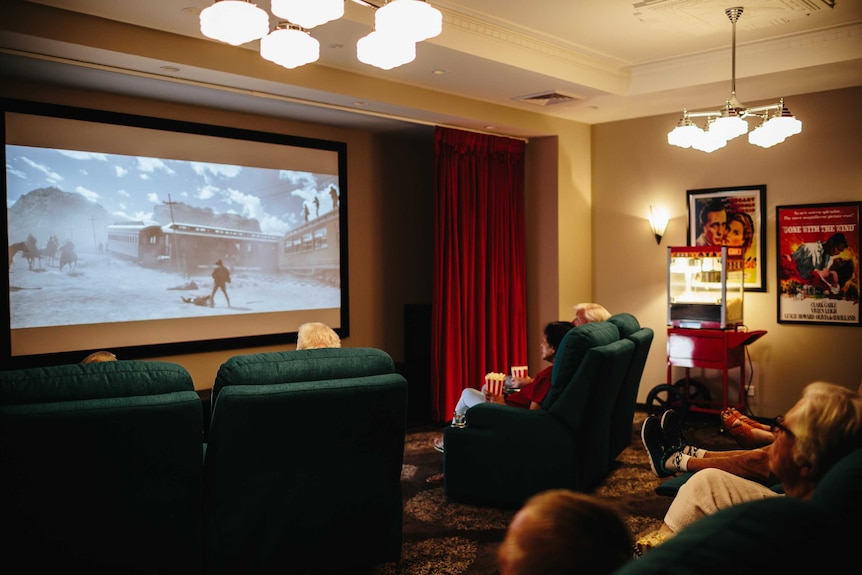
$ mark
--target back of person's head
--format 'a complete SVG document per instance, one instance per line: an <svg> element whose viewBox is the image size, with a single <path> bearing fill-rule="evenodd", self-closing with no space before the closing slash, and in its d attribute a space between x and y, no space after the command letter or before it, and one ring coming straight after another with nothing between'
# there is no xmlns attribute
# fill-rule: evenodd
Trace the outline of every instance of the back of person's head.
<svg viewBox="0 0 862 575"><path fill-rule="evenodd" d="M498 551L501 575L560 575L579 574L602 575L612 573L631 557L633 538L620 512L610 503L591 495L563 489L553 489L531 497L514 518Z"/></svg>
<svg viewBox="0 0 862 575"><path fill-rule="evenodd" d="M792 432L795 438L793 453L794 460L799 464L807 463L812 467L813 481L818 482L841 458L862 445L862 396L852 390L828 382L814 382L804 388L802 397L793 408L793 423Z"/></svg>
<svg viewBox="0 0 862 575"><path fill-rule="evenodd" d="M320 322L308 322L299 326L296 350L326 348L341 348L341 343L340 338L335 331L325 324Z"/></svg>
<svg viewBox="0 0 862 575"><path fill-rule="evenodd" d="M117 358L115 354L109 351L102 350L94 352L85 357L80 363L85 364L91 363L106 362L117 361Z"/></svg>
<svg viewBox="0 0 862 575"><path fill-rule="evenodd" d="M553 321L546 324L544 331L545 338L548 344L555 350L557 350L563 338L569 331L575 327L572 322L564 321Z"/></svg>
<svg viewBox="0 0 862 575"><path fill-rule="evenodd" d="M576 326L588 323L602 321L606 321L611 315L602 305L595 303L579 303L574 306L575 312L575 316L573 322Z"/></svg>

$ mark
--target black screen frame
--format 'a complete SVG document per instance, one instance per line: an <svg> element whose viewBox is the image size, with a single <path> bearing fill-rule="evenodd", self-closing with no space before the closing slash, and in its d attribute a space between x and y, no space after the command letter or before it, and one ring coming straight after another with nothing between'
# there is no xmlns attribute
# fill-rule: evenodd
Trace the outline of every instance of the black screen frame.
<svg viewBox="0 0 862 575"><path fill-rule="evenodd" d="M0 98L0 123L4 144L4 165L6 161L7 125L7 113L15 113L170 132L224 139L242 146L246 141L330 151L337 153L338 181L340 197L338 203L339 229L340 325L332 326L342 339L349 336L349 289L347 209L347 144L343 142L149 116L5 98ZM124 359L178 355L222 350L276 345L296 342L297 330L256 335L243 335L212 338L202 337L186 340L152 343L143 334L139 343L117 347L104 346L20 355L13 355L9 296L2 298L0 313L10 336L0 352L5 369L76 362L92 351L109 347ZM3 196L7 201L7 209L3 215L3 233L9 246L8 198L7 179L3 177ZM5 290L10 294L10 271L4 275Z"/></svg>

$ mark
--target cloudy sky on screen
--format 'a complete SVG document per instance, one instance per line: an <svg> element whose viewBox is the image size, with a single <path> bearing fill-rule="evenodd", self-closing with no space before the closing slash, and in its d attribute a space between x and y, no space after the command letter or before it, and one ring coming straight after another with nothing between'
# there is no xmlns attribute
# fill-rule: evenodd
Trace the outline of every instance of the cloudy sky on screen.
<svg viewBox="0 0 862 575"><path fill-rule="evenodd" d="M313 217L315 213L314 198L319 200L319 216L333 209L330 186L338 190L337 175L246 167L232 165L20 146L6 145L7 208L24 195L37 188L54 187L66 192L76 193L103 207L119 221L128 220L151 221L154 207L170 200L212 210L216 213L234 213L259 220L263 233L282 234L303 222L303 206L307 205Z"/></svg>

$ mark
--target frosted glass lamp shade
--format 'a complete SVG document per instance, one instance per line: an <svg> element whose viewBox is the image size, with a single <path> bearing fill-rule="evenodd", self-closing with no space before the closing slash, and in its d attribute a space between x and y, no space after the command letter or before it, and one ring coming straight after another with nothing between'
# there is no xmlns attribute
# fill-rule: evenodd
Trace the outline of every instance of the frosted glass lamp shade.
<svg viewBox="0 0 862 575"><path fill-rule="evenodd" d="M392 0L377 10L375 17L375 30L389 34L398 34L415 42L419 42L439 35L442 30L442 13L423 0Z"/></svg>
<svg viewBox="0 0 862 575"><path fill-rule="evenodd" d="M286 68L291 69L319 60L319 42L301 29L290 27L284 27L280 26L261 40L260 52L262 57Z"/></svg>
<svg viewBox="0 0 862 575"><path fill-rule="evenodd" d="M710 124L709 131L714 133L725 141L730 140L748 132L749 127L747 122L736 114L733 113L724 115L716 119Z"/></svg>
<svg viewBox="0 0 862 575"><path fill-rule="evenodd" d="M682 120L667 136L668 143L683 148L688 148L703 135L703 130L694 124L689 120Z"/></svg>
<svg viewBox="0 0 862 575"><path fill-rule="evenodd" d="M362 62L386 70L414 61L416 55L415 42L407 40L400 36L394 36L377 31L373 31L369 35L362 38L357 42L357 58Z"/></svg>
<svg viewBox="0 0 862 575"><path fill-rule="evenodd" d="M244 0L220 0L200 12L200 26L201 32L204 36L236 46L262 38L269 32L269 14L252 3Z"/></svg>
<svg viewBox="0 0 862 575"><path fill-rule="evenodd" d="M306 29L310 29L330 21L340 19L344 14L344 0L271 0L271 10L274 15Z"/></svg>

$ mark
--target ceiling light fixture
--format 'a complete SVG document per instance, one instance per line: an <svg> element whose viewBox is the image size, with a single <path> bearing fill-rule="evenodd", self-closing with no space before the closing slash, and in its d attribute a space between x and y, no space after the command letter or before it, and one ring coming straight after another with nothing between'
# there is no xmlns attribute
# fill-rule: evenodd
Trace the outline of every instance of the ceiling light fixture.
<svg viewBox="0 0 862 575"><path fill-rule="evenodd" d="M200 16L200 28L203 35L236 46L261 38L269 32L269 15L250 1L244 0L217 0L214 4L201 11Z"/></svg>
<svg viewBox="0 0 862 575"><path fill-rule="evenodd" d="M336 20L344 16L344 0L271 0L271 10L274 15L306 29L310 29L327 22Z"/></svg>
<svg viewBox="0 0 862 575"><path fill-rule="evenodd" d="M725 146L728 141L749 131L748 117L758 118L761 122L748 136L749 143L766 148L782 142L788 137L800 133L802 129L802 123L790 114L789 110L785 107L783 97L777 104L747 108L742 105L737 98L735 81L736 69L736 24L743 11L743 7L726 8L725 12L732 24L732 74L731 95L722 110L716 111L691 113L684 109L683 116L677 125L667 136L669 144L685 148L691 147L709 153ZM706 127L702 128L693 123L692 118L706 118Z"/></svg>
<svg viewBox="0 0 862 575"><path fill-rule="evenodd" d="M439 35L442 30L442 13L423 0L390 0L377 10L375 17L375 29L390 34L402 36L415 42L419 42Z"/></svg>
<svg viewBox="0 0 862 575"><path fill-rule="evenodd" d="M273 32L269 31L269 14L250 0L215 0L213 4L200 12L200 30L205 36L236 46L260 39L262 57L290 69L319 60L319 42L308 33L309 29L343 17L345 0L271 0L271 11L280 20ZM362 62L387 70L414 61L416 54L416 43L439 35L442 30L442 13L424 0L352 0L358 4L376 9L375 26L371 33L357 41L357 58Z"/></svg>
<svg viewBox="0 0 862 575"><path fill-rule="evenodd" d="M273 32L261 39L260 44L260 53L262 57L286 68L291 69L316 61L319 57L319 41L311 36L301 27L282 20Z"/></svg>
<svg viewBox="0 0 862 575"><path fill-rule="evenodd" d="M414 61L416 54L416 42L400 36L388 34L382 31L374 30L368 35L358 40L357 45L357 58L362 62L386 70Z"/></svg>

